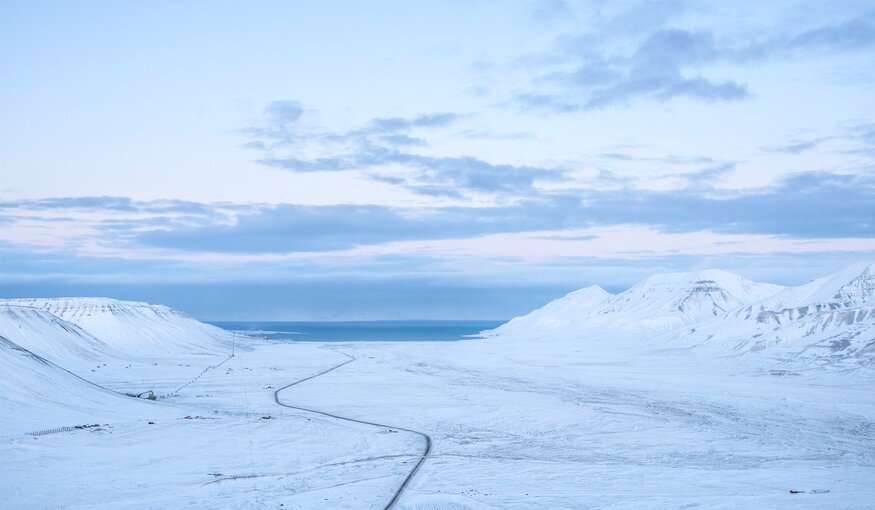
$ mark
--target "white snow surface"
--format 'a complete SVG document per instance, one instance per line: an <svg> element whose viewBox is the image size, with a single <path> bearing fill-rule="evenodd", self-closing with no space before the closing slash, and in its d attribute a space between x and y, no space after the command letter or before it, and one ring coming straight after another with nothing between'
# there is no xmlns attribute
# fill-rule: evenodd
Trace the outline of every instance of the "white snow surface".
<svg viewBox="0 0 875 510"><path fill-rule="evenodd" d="M0 336L12 339L20 346L49 359L70 363L86 363L90 365L102 361L108 357L121 357L121 353L115 351L105 343L78 326L38 308L0 304Z"/></svg>
<svg viewBox="0 0 875 510"><path fill-rule="evenodd" d="M232 344L231 334L219 328L199 322L181 311L162 305L152 305L140 302L121 301L107 298L46 298L42 299L22 299L2 300L0 304L27 306L44 310L59 318L77 325L120 352L138 355L167 355L181 352L198 353L209 353L224 352Z"/></svg>
<svg viewBox="0 0 875 510"><path fill-rule="evenodd" d="M875 304L871 300L871 266L858 266L796 289L755 283L722 271L658 275L614 296L596 287L582 289L491 332L487 338L450 342L315 344L242 339L249 349L205 355L192 348L185 331L215 351L227 338L189 318L170 321L178 327L159 326L166 310L109 313L117 323L110 329L103 318L88 330L86 310L143 308L113 301L73 300L55 307L81 328L25 306L45 300L6 304L0 316L0 453L5 469L0 508L184 508L383 509L423 451L422 431L432 438L432 451L393 508L406 510L750 508L803 509L866 509L875 507L875 369ZM157 346L141 356L129 349L138 327L148 327ZM151 403L112 392L150 389L167 396ZM27 433L86 424L99 426L38 435ZM127 347L125 359L117 360L102 345ZM281 402L301 409L277 406L273 392L301 379L305 381L276 393Z"/></svg>
<svg viewBox="0 0 875 510"><path fill-rule="evenodd" d="M549 303L525 316L515 318L501 327L505 329L512 329L518 327L526 327L539 330L550 330L569 326L578 321L600 305L613 296L596 284L570 293Z"/></svg>
<svg viewBox="0 0 875 510"><path fill-rule="evenodd" d="M814 280L806 284L787 289L758 304L764 309L776 311L810 305L824 305L830 307L852 308L868 305L875 306L875 264L858 264L849 267L837 273Z"/></svg>
<svg viewBox="0 0 875 510"><path fill-rule="evenodd" d="M542 331L544 327L553 329L567 327L576 330L608 327L612 329L632 331L670 331L695 323L722 317L728 312L775 294L785 288L777 285L757 283L725 271L715 270L706 270L698 272L671 273L655 275L614 296L597 287L588 287L565 296L526 316L518 318L499 328L496 332L517 334Z"/></svg>
<svg viewBox="0 0 875 510"><path fill-rule="evenodd" d="M0 335L0 436L11 434L22 434L26 432L68 424L82 424L93 415L95 409L106 415L120 416L119 407L135 405L137 403L91 384L60 367L30 352Z"/></svg>

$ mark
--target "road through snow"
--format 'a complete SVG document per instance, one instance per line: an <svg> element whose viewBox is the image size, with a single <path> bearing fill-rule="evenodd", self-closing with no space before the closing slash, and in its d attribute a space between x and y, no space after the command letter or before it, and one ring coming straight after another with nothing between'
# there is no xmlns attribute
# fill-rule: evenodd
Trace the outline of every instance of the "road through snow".
<svg viewBox="0 0 875 510"><path fill-rule="evenodd" d="M286 404L280 401L279 396L280 392L338 369L354 361L355 357L340 351L332 351L347 357L346 361L315 374L299 380L278 389L274 392L274 399L277 404L284 407L316 414L334 419L379 427L387 429L398 430L418 435L424 439L424 449L417 462L393 494L391 498L383 508L383 510L389 510L393 508L408 485L430 454L432 446L432 439L427 433L401 427L387 425L369 421L346 417L314 409Z"/></svg>

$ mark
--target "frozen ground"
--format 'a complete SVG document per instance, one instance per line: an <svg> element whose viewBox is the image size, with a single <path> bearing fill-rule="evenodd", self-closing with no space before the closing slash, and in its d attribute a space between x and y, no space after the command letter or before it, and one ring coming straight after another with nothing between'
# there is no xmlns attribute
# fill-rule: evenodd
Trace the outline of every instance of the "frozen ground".
<svg viewBox="0 0 875 510"><path fill-rule="evenodd" d="M405 346L347 346L347 351L359 359L342 373L330 374L295 392L298 401L355 416L386 415L393 422L430 433L436 447L404 500L412 508L504 508L750 508L870 508L875 500L871 479L875 469L875 408L870 377L790 377L740 371L715 375L713 367L698 367L693 359L685 367L641 360L595 359L584 350L561 351L551 348L507 348L474 341L450 346L432 344L413 351ZM789 494L789 490L830 490L829 494Z"/></svg>
<svg viewBox="0 0 875 510"><path fill-rule="evenodd" d="M191 319L166 313L139 315L134 330L148 320L148 354L129 351L137 337L120 322L113 330L120 340L19 308L1 315L0 452L4 467L1 508L385 508L421 458L427 433L433 449L393 507L413 510L643 508L795 508L863 509L875 507L875 371L871 365L873 287L871 265L799 290L750 283L721 272L659 276L616 296L595 290L575 293L482 339L458 342L290 344L237 338L236 356L227 358L231 336L197 325L197 342L187 342L175 327ZM94 386L63 370L66 361L72 372L109 389L129 393L149 390L166 397L153 401L130 398ZM161 343L161 329L172 332L176 347L165 353ZM27 433L93 423L98 426L32 436ZM64 304L68 320L76 321L75 302ZM100 313L128 314L123 302ZM58 304L31 302L44 311Z"/></svg>
<svg viewBox="0 0 875 510"><path fill-rule="evenodd" d="M273 400L274 389L343 361L343 357L308 346L265 346L243 352L181 391L178 396L151 402L106 393L101 406L92 403L75 416L53 422L30 423L31 432L63 426L98 423L100 427L33 436L12 425L3 427L4 488L0 492L0 508L281 508L380 508L405 476L420 450L418 437L382 428L335 420L280 407ZM146 387L161 376L157 366L146 379L131 382ZM87 388L77 387L58 400L89 393ZM164 369L174 378L178 365Z"/></svg>

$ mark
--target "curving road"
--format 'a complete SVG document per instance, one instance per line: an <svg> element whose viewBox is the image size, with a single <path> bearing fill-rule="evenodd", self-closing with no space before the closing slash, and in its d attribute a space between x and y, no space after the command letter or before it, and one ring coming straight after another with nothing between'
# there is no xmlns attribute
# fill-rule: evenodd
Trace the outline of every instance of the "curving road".
<svg viewBox="0 0 875 510"><path fill-rule="evenodd" d="M383 508L383 510L389 510L393 508L408 485L431 452L432 444L432 439L428 434L418 431L401 427L387 425L369 421L346 417L314 409L286 404L280 401L279 392L307 381L326 374L354 361L357 359L348 354L338 351L332 351L350 358L345 361L320 372L294 382L275 390L274 399L277 404L284 407L324 416L343 421L351 422L373 426L381 428L398 430L421 436L424 440L424 449L417 462L394 492L391 498ZM123 396L131 396L126 394L104 387L86 379L20 346L4 337L0 336L0 344L29 356L43 364L57 368L101 390ZM233 354L218 365L209 367L197 377L195 381L208 370L218 367L234 357ZM193 380L184 386L190 385Z"/></svg>
<svg viewBox="0 0 875 510"><path fill-rule="evenodd" d="M274 399L277 404L284 407L316 414L339 420L403 431L417 435L424 439L424 449L417 462L395 491L391 498L383 508L383 510L391 510L398 501L400 497L431 452L432 438L426 433L410 429L382 424L369 421L346 417L314 409L286 404L280 401L278 394L282 391L333 371L356 360L356 358L343 352L332 351L347 357L346 361L315 374L299 380L278 389L274 392Z"/></svg>

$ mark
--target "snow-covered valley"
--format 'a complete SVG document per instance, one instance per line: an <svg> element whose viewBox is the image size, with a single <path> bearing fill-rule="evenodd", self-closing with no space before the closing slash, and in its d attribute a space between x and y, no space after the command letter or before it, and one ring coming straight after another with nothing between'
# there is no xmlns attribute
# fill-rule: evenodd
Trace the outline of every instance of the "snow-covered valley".
<svg viewBox="0 0 875 510"><path fill-rule="evenodd" d="M722 270L655 275L616 296L594 286L569 294L476 339L454 342L314 344L269 342L212 328L168 307L90 298L14 300L0 301L0 442L5 484L0 491L1 508L389 508L425 510L636 508L873 508L875 491L875 267L862 264L794 288L753 282Z"/></svg>

